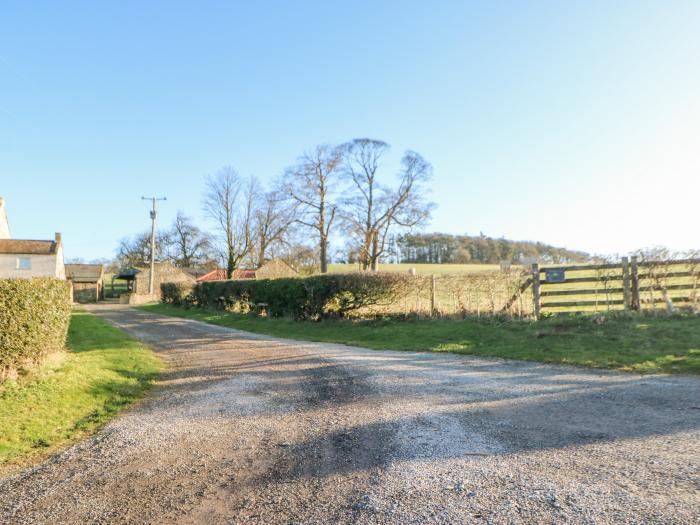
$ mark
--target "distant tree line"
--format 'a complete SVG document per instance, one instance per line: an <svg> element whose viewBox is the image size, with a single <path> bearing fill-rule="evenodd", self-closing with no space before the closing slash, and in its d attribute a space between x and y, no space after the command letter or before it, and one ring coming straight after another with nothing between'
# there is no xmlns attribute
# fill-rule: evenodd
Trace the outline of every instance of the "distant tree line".
<svg viewBox="0 0 700 525"><path fill-rule="evenodd" d="M575 263L589 261L592 257L585 252L556 247L539 242L525 241L515 241L502 238L492 238L482 234L477 236L443 234L445 233L428 233L426 234L406 234L397 238L393 255L402 262L411 263L431 263L435 264L454 263L481 263L496 264L502 261L518 262L537 261L544 263Z"/></svg>

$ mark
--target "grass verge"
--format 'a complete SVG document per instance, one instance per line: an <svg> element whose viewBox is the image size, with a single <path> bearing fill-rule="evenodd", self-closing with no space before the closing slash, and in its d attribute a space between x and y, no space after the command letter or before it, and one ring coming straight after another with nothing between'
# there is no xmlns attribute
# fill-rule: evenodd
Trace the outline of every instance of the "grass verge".
<svg viewBox="0 0 700 525"><path fill-rule="evenodd" d="M299 322L286 319L274 319L194 309L184 309L166 305L148 305L140 308L150 312L193 319L217 325L293 339L339 343L377 349L444 352L586 366L629 371L700 374L700 320L696 317L610 316L601 324L596 324L591 316L563 316L544 319L538 323L528 321L420 319L414 320L383 320L362 321L336 320L317 322Z"/></svg>
<svg viewBox="0 0 700 525"><path fill-rule="evenodd" d="M55 358L39 369L17 379L0 383L0 470L27 463L45 456L60 447L103 425L120 410L142 395L162 366L160 361L152 351L100 318L82 311L73 311L68 338L69 352Z"/></svg>

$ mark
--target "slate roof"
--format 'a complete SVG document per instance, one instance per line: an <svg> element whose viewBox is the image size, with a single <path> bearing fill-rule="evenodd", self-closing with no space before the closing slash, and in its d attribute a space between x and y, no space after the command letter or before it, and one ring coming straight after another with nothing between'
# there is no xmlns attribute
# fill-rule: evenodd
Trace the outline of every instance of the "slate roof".
<svg viewBox="0 0 700 525"><path fill-rule="evenodd" d="M56 253L57 244L55 241L39 240L0 239L0 254L44 255L52 255Z"/></svg>
<svg viewBox="0 0 700 525"><path fill-rule="evenodd" d="M66 264L65 267L66 275L67 279L73 280L75 282L99 282L103 277L103 265L99 264Z"/></svg>
<svg viewBox="0 0 700 525"><path fill-rule="evenodd" d="M121 270L113 276L112 280L131 280L135 279L136 275L142 271L135 268L128 268Z"/></svg>

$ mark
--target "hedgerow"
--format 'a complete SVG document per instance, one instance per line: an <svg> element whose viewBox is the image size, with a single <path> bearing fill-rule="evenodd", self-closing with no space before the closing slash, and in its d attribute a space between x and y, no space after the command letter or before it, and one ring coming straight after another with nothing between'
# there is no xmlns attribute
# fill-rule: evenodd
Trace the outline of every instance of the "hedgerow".
<svg viewBox="0 0 700 525"><path fill-rule="evenodd" d="M268 316L275 317L287 316L297 319L312 320L335 317L344 317L352 312L368 307L389 304L404 293L411 278L407 275L393 273L329 274L302 278L214 281L199 283L194 286L189 296L183 296L183 290L170 284L161 286L163 302L179 305L190 304L205 308L221 309L246 313L252 311L264 311Z"/></svg>
<svg viewBox="0 0 700 525"><path fill-rule="evenodd" d="M47 355L64 349L70 318L71 310L69 286L67 282L53 278L36 278L32 279L0 279L0 380L18 368L40 364Z"/></svg>
<svg viewBox="0 0 700 525"><path fill-rule="evenodd" d="M191 303L192 291L193 285L188 283L161 283L160 287L161 289L161 301L166 304L172 304L176 306L189 306Z"/></svg>

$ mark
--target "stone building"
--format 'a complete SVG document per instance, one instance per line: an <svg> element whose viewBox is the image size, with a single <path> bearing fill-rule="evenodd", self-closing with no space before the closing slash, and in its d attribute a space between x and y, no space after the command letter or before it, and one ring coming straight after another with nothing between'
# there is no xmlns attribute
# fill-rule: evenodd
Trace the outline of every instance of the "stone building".
<svg viewBox="0 0 700 525"><path fill-rule="evenodd" d="M4 198L0 197L0 278L17 278L50 277L65 279L65 270L63 254L62 240L60 232L55 234L54 240L41 240L11 239Z"/></svg>
<svg viewBox="0 0 700 525"><path fill-rule="evenodd" d="M298 276L298 272L280 258L274 258L255 270L255 279L272 279Z"/></svg>
<svg viewBox="0 0 700 525"><path fill-rule="evenodd" d="M79 303L88 303L97 302L104 298L103 293L103 285L104 269L102 264L65 264L67 281L71 282L73 301Z"/></svg>
<svg viewBox="0 0 700 525"><path fill-rule="evenodd" d="M254 270L248 269L236 269L233 274L232 279L237 280L262 279L271 279L289 277L298 277L298 272L280 258L274 258L267 262L262 266ZM197 282L220 280L226 280L226 269L216 269L197 278Z"/></svg>
<svg viewBox="0 0 700 525"><path fill-rule="evenodd" d="M127 282L128 292L120 295L120 302L126 304L140 304L159 301L161 296L160 285L163 283L177 283L194 284L195 280L193 276L169 262L155 263L154 284L154 293L149 295L149 289L150 267L140 267L127 269L120 272L114 276L114 280L123 280Z"/></svg>

